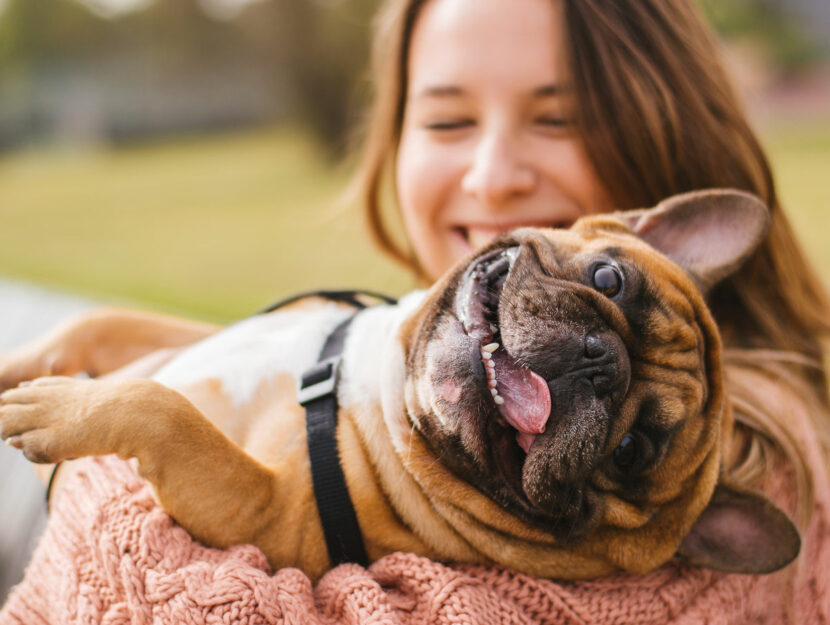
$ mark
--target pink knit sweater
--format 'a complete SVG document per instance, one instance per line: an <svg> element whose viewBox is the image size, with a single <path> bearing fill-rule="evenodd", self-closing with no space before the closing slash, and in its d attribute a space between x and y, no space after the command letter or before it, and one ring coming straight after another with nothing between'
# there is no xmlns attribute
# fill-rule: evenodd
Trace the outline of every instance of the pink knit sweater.
<svg viewBox="0 0 830 625"><path fill-rule="evenodd" d="M207 548L194 541L154 503L148 487L122 461L111 457L84 460L84 469L71 477L55 502L48 527L21 584L14 589L0 615L0 625L76 624L223 623L403 624L408 623L469 624L535 623L546 624L680 624L791 623L800 625L830 623L830 529L826 497L820 500L806 542L800 568L768 576L725 575L670 564L646 576L621 576L589 582L566 583L537 579L496 567L440 564L411 554L393 554L364 569L355 565L341 565L325 575L316 587L296 568L271 572L262 553L250 545L223 550ZM826 480L818 488L827 495Z"/></svg>

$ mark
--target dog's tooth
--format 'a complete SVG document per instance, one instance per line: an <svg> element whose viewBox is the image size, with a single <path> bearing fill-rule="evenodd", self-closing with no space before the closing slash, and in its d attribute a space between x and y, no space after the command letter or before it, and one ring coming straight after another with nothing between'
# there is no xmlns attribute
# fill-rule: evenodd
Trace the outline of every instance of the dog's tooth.
<svg viewBox="0 0 830 625"><path fill-rule="evenodd" d="M493 342L482 347L482 350L491 354L499 348L499 344L495 342Z"/></svg>
<svg viewBox="0 0 830 625"><path fill-rule="evenodd" d="M486 360L485 363L488 368L494 369L495 367L495 365L492 359L488 359L490 360Z"/></svg>
<svg viewBox="0 0 830 625"><path fill-rule="evenodd" d="M481 353L482 358L485 358L483 359L488 360L492 358L492 353L488 351L482 350Z"/></svg>
<svg viewBox="0 0 830 625"><path fill-rule="evenodd" d="M494 388L490 388L491 395L495 398L495 397L499 396L498 391Z"/></svg>
<svg viewBox="0 0 830 625"><path fill-rule="evenodd" d="M502 405L504 404L504 400L500 395L496 394L493 398L495 403L498 405Z"/></svg>
<svg viewBox="0 0 830 625"><path fill-rule="evenodd" d="M491 333L495 334L498 330L497 326L490 324L489 328L490 328Z"/></svg>
<svg viewBox="0 0 830 625"><path fill-rule="evenodd" d="M492 389L494 389L497 387L497 383L495 379L496 378L491 378L489 379L488 380L488 387Z"/></svg>

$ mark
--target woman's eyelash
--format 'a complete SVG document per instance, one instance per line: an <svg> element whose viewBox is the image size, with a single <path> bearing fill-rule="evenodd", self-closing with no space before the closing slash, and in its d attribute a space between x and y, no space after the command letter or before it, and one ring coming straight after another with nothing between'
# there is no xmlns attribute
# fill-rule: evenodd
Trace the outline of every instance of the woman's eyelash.
<svg viewBox="0 0 830 625"><path fill-rule="evenodd" d="M471 119L460 119L456 120L447 120L425 123L424 128L435 131L446 131L457 130L475 125L475 120ZM571 122L567 118L551 116L543 116L535 119L533 123L548 127L561 128L568 127Z"/></svg>
<svg viewBox="0 0 830 625"><path fill-rule="evenodd" d="M465 119L460 120L444 121L433 122L425 124L425 129L441 131L444 130L454 130L468 127L474 124L473 120Z"/></svg>
<svg viewBox="0 0 830 625"><path fill-rule="evenodd" d="M544 116L536 119L536 123L548 126L564 127L569 125L569 120L563 117Z"/></svg>

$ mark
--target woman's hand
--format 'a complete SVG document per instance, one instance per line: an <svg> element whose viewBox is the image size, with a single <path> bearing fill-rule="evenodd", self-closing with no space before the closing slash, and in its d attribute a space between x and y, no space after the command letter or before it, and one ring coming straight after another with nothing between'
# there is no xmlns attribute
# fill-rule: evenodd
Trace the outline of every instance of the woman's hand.
<svg viewBox="0 0 830 625"><path fill-rule="evenodd" d="M46 335L9 353L0 355L0 392L17 387L22 382L46 376L59 375L72 376L82 371L82 354L66 348L72 343L72 337L77 331L75 322L60 326Z"/></svg>

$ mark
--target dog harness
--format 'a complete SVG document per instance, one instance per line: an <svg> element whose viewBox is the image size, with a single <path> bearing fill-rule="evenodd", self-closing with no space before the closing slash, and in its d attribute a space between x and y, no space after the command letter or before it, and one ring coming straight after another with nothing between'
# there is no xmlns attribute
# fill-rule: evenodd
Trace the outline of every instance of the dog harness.
<svg viewBox="0 0 830 625"><path fill-rule="evenodd" d="M314 494L332 567L349 562L367 566L369 562L356 514L345 480L337 448L336 433L338 413L337 388L344 344L347 331L358 312L368 306L356 296L363 295L392 304L396 301L388 296L367 291L315 291L292 296L267 308L263 314L303 298L314 296L350 304L358 310L333 329L327 337L316 364L304 372L299 381L298 401L306 410L306 430Z"/></svg>

